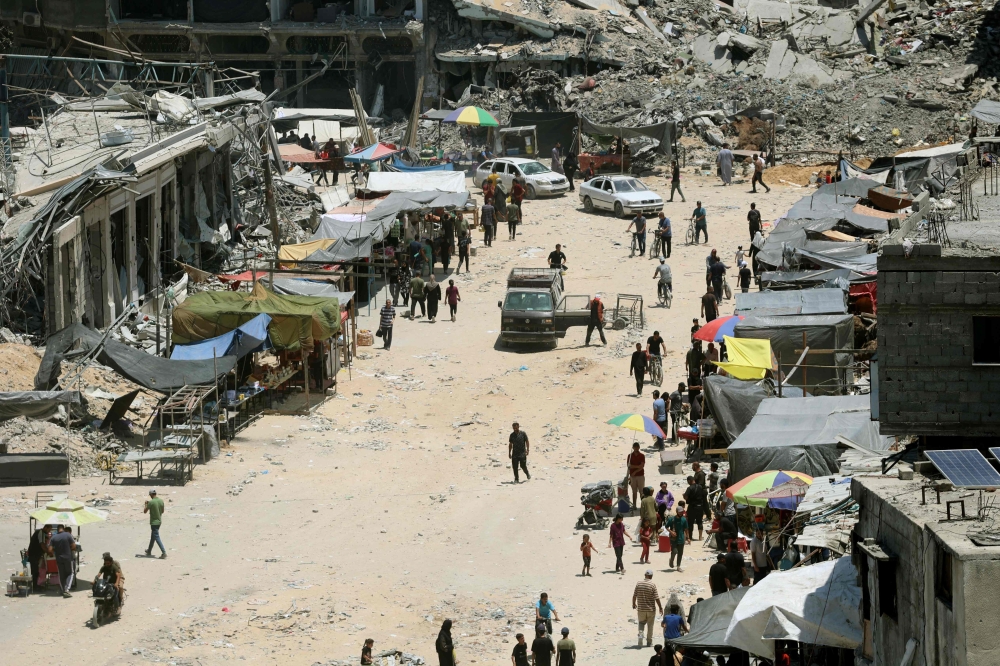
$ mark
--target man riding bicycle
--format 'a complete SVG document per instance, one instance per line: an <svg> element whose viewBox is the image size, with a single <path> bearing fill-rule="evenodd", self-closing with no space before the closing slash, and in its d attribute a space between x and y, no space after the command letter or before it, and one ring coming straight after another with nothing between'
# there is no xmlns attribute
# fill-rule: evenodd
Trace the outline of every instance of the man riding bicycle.
<svg viewBox="0 0 1000 666"><path fill-rule="evenodd" d="M654 274L654 278L658 278L658 293L665 301L669 292L672 292L672 275L670 267L666 263L665 258L660 257L660 265L656 267Z"/></svg>
<svg viewBox="0 0 1000 666"><path fill-rule="evenodd" d="M659 386L662 381L662 354L666 352L665 340L660 336L659 331L654 331L652 336L647 339L646 351L649 356L651 382L655 385Z"/></svg>

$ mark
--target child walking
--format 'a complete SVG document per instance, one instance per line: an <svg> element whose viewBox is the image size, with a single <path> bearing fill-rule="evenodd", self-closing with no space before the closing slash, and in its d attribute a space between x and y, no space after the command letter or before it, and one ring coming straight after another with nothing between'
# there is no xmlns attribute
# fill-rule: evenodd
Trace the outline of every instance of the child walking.
<svg viewBox="0 0 1000 666"><path fill-rule="evenodd" d="M648 520L643 519L639 534L642 550L640 559L640 563L649 563L650 543L651 542L652 528L649 524Z"/></svg>
<svg viewBox="0 0 1000 666"><path fill-rule="evenodd" d="M453 279L450 279L448 288L446 290L446 299L450 309L451 319L452 323L456 321L457 305L461 299L458 288L456 287Z"/></svg>
<svg viewBox="0 0 1000 666"><path fill-rule="evenodd" d="M582 538L582 542L580 548L583 559L583 565L582 576L591 576L590 572L592 552L597 550L596 548L590 540L590 536L585 534Z"/></svg>

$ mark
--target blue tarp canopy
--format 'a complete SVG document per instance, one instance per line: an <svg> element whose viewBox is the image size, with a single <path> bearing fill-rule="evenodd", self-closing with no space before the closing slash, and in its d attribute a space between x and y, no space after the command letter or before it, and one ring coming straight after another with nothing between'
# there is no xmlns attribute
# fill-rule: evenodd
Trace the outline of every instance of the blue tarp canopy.
<svg viewBox="0 0 1000 666"><path fill-rule="evenodd" d="M230 355L241 358L252 352L261 350L269 347L267 329L272 317L266 314L260 314L232 331L216 337L193 343L175 345L170 358L174 360L206 360Z"/></svg>

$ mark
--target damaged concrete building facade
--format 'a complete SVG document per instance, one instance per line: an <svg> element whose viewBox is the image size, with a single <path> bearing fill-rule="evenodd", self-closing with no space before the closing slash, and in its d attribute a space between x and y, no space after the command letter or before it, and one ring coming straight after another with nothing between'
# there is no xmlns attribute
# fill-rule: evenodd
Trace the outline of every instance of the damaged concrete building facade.
<svg viewBox="0 0 1000 666"><path fill-rule="evenodd" d="M198 266L211 257L233 236L242 215L234 196L231 145L238 132L231 122L202 122L178 129L156 128L150 141L151 122L130 112L64 111L47 120L46 130L53 143L22 157L13 204L17 209L4 226L3 289L12 306L6 315L24 317L15 327L48 335L75 322L103 330L124 313L131 303L151 313L162 307L165 295L186 285L182 263ZM119 142L150 142L130 155Z"/></svg>
<svg viewBox="0 0 1000 666"><path fill-rule="evenodd" d="M381 104L387 111L397 108L408 111L413 105L417 81L431 70L423 24L427 0L405 0L391 3L383 0L356 0L341 3L246 0L163 0L152 2L133 0L43 0L39 2L15 0L0 7L0 19L11 27L16 50L61 55L107 57L115 52L141 54L146 59L168 62L212 63L253 74L264 92L291 87L321 69L323 58L331 63L321 78L296 91L298 107L351 108L348 88L357 87L367 109ZM206 96L218 95L211 66L198 73ZM69 69L86 86L87 63L70 65ZM65 78L62 65L54 75Z"/></svg>

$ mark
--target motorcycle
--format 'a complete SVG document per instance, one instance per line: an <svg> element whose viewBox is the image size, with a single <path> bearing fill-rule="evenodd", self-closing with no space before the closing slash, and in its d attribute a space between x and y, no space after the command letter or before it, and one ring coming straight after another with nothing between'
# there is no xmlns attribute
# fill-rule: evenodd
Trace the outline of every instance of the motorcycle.
<svg viewBox="0 0 1000 666"><path fill-rule="evenodd" d="M97 628L103 623L116 617L120 608L124 602L124 595L116 602L116 592L114 584L103 578L98 578L92 587L94 605L91 623L93 628Z"/></svg>

